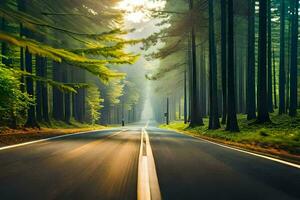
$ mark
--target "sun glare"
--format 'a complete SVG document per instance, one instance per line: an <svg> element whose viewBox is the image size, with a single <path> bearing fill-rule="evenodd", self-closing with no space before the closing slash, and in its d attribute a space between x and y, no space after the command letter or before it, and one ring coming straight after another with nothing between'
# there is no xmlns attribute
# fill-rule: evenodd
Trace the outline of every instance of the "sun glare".
<svg viewBox="0 0 300 200"><path fill-rule="evenodd" d="M123 10L125 13L125 20L126 20L130 22L137 23L150 20L149 19L149 10L158 10L164 8L165 4L165 0L123 0L118 4L117 8Z"/></svg>

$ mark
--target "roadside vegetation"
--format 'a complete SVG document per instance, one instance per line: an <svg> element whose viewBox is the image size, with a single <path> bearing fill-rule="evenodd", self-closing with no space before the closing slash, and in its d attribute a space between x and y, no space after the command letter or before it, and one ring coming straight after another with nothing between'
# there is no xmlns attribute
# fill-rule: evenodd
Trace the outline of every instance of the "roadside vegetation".
<svg viewBox="0 0 300 200"><path fill-rule="evenodd" d="M170 129L175 130L197 137L203 138L214 141L261 152L285 157L294 158L300 161L300 117L291 118L287 115L283 115L271 114L270 116L273 123L265 124L258 124L256 123L250 126L249 127L249 123L253 123L254 121L248 121L245 115L238 115L238 121L241 131L238 133L226 131L224 129L212 130L208 130L208 119L204 117L204 126L199 126L192 128L187 124L182 121L175 121L167 125L161 125L162 128Z"/></svg>

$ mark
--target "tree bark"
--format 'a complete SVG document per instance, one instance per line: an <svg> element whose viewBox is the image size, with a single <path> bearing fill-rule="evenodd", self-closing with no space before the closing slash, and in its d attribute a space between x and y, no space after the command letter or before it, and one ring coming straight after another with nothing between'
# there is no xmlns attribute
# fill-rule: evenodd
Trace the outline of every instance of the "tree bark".
<svg viewBox="0 0 300 200"><path fill-rule="evenodd" d="M277 102L277 94L276 79L276 66L275 55L275 51L273 46L273 87L274 103L275 109L279 108L278 107Z"/></svg>
<svg viewBox="0 0 300 200"><path fill-rule="evenodd" d="M197 62L196 55L196 40L195 29L194 24L192 24L191 31L191 62L192 68L191 66L192 74L192 79L191 83L192 83L191 103L191 116L190 127L202 126L203 124L204 126L203 121L200 110L201 110L200 106L199 105L199 99L197 79L198 79L197 74ZM190 0L190 10L194 9L193 8L193 0Z"/></svg>
<svg viewBox="0 0 300 200"><path fill-rule="evenodd" d="M42 96L42 82L40 81L36 81L36 115L37 121L41 122L43 118L42 115L42 103L43 105ZM42 77L42 61L42 57L41 57L37 55L36 58L36 75L40 77Z"/></svg>
<svg viewBox="0 0 300 200"><path fill-rule="evenodd" d="M222 124L226 124L227 112L227 67L227 18L226 7L227 5L226 0L221 0L221 58L222 78L222 93L223 97L222 106L223 107L222 112Z"/></svg>
<svg viewBox="0 0 300 200"><path fill-rule="evenodd" d="M297 79L298 79L297 67L298 61L298 17L299 10L298 12L299 6L299 1L297 0L291 0L291 12L292 16L291 35L291 51L290 58L291 62L290 69L290 99L289 114L291 117L295 117L297 113L297 95L298 89L297 87L298 83Z"/></svg>
<svg viewBox="0 0 300 200"><path fill-rule="evenodd" d="M64 121L69 124L70 124L71 116L71 94L69 92L65 92L67 93L64 93L65 106L65 110L64 117L65 115ZM70 81L70 77L69 72L70 74L69 66L66 66L63 73L63 82L65 83L69 83Z"/></svg>
<svg viewBox="0 0 300 200"><path fill-rule="evenodd" d="M249 9L248 16L248 56L247 77L247 95L246 99L247 109L247 120L251 120L256 118L256 107L255 78L255 1L253 0L249 0L248 3L248 11Z"/></svg>
<svg viewBox="0 0 300 200"><path fill-rule="evenodd" d="M188 119L187 112L188 107L187 104L187 73L185 69L184 74L184 122L186 125L188 120L187 117Z"/></svg>
<svg viewBox="0 0 300 200"><path fill-rule="evenodd" d="M263 123L270 122L268 108L267 83L267 66L266 68L267 60L266 58L267 54L267 34L266 30L267 20L267 4L269 0L259 0L259 56L258 77L258 108L258 112L257 123Z"/></svg>
<svg viewBox="0 0 300 200"><path fill-rule="evenodd" d="M227 77L228 81L227 88L228 110L228 114L227 119L226 130L229 131L234 132L238 132L239 130L236 114L236 108L235 85L234 76L235 78L234 59L234 28L233 30L234 25L233 6L233 0L228 0L228 36L227 34L228 40L228 58L227 60L228 64Z"/></svg>
<svg viewBox="0 0 300 200"><path fill-rule="evenodd" d="M279 113L280 115L284 113L286 113L285 90L286 79L285 64L285 0L281 0L280 17L280 57L279 76Z"/></svg>
<svg viewBox="0 0 300 200"><path fill-rule="evenodd" d="M215 41L214 20L214 13L213 9L214 9L213 5L213 1L209 1L209 45L210 69L209 73L210 93L210 110L209 125L209 129L216 129L220 128L219 116L218 109L217 85L217 69L216 50Z"/></svg>
<svg viewBox="0 0 300 200"><path fill-rule="evenodd" d="M42 89L41 87L42 93L42 112L43 120L48 123L50 123L49 115L49 111L48 94L48 84L46 83L42 83ZM42 59L42 63L41 70L42 77L46 79L47 77L47 58L43 57Z"/></svg>
<svg viewBox="0 0 300 200"><path fill-rule="evenodd" d="M64 121L64 96L62 92L58 89L54 87L53 88L53 118L56 120ZM53 80L55 81L62 82L62 68L61 64L54 62L53 63Z"/></svg>
<svg viewBox="0 0 300 200"><path fill-rule="evenodd" d="M36 120L35 106L34 105L30 105L27 114L27 120L25 124L25 127L39 127L39 126ZM25 53L25 62L26 72L31 73L33 72L32 67L32 55L29 51L28 48L26 48ZM27 76L26 79L26 86L27 92L30 96L34 97L33 79L32 78Z"/></svg>
<svg viewBox="0 0 300 200"><path fill-rule="evenodd" d="M268 87L267 91L268 99L268 111L270 112L274 112L273 106L273 102L272 85L272 29L271 11L271 0L268 0L267 3L267 22L268 36L267 43L268 41L267 50L267 55L268 77Z"/></svg>

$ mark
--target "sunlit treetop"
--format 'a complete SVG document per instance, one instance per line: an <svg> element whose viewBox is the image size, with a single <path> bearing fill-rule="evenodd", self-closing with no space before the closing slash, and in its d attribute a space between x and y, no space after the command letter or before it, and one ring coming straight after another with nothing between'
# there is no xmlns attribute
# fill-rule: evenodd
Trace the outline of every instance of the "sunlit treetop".
<svg viewBox="0 0 300 200"><path fill-rule="evenodd" d="M129 22L136 23L145 22L150 20L150 14L152 10L159 10L163 9L166 3L166 1L162 0L122 0L117 6L118 9L125 11L125 17L124 15L125 20Z"/></svg>

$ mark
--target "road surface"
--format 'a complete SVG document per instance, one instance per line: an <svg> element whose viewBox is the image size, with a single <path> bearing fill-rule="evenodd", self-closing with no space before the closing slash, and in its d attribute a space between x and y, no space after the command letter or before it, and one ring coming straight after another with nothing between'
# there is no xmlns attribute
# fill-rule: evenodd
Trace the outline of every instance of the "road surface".
<svg viewBox="0 0 300 200"><path fill-rule="evenodd" d="M158 199L153 193L155 186L162 199L180 199L184 200L191 199L228 199L232 200L237 199L281 199L300 199L300 169L280 163L223 147L204 141L173 132L151 127L143 128L145 124L75 135L8 149L0 150L0 199L73 199L101 199L105 200L116 199L125 199L132 200L137 199L139 193L144 193L147 197L147 186L150 187L152 199ZM142 164L141 156L155 159L149 159L146 165ZM141 166L146 166L146 172Z"/></svg>

